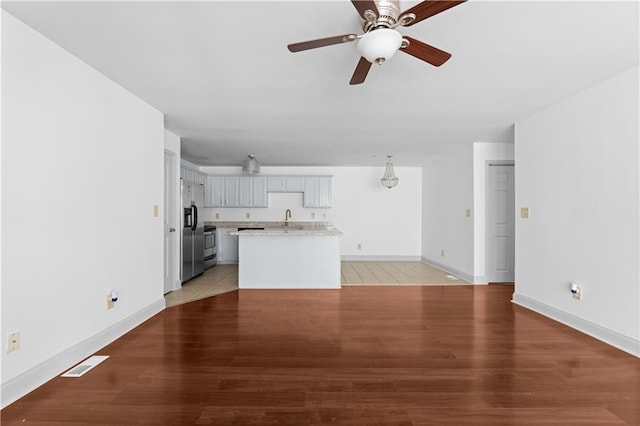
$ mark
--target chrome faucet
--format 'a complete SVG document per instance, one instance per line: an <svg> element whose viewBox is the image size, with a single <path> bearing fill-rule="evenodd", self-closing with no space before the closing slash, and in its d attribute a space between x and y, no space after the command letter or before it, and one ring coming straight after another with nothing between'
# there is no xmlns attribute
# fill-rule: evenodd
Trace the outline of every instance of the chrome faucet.
<svg viewBox="0 0 640 426"><path fill-rule="evenodd" d="M284 226L288 226L288 219L291 218L291 210L289 209L288 208L285 212L285 217Z"/></svg>

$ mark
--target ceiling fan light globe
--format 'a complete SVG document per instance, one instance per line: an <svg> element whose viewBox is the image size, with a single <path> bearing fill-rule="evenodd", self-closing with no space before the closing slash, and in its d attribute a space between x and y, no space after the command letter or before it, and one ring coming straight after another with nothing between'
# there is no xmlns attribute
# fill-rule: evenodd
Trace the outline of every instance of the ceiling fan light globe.
<svg viewBox="0 0 640 426"><path fill-rule="evenodd" d="M358 43L357 47L361 55L371 63L381 63L391 58L400 47L402 43L402 36L396 30L385 28L381 28L369 32L362 36Z"/></svg>

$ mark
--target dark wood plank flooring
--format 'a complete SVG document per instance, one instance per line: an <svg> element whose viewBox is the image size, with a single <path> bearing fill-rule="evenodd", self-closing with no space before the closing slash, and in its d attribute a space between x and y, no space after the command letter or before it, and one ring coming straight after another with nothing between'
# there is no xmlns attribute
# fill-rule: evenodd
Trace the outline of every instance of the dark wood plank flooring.
<svg viewBox="0 0 640 426"><path fill-rule="evenodd" d="M640 425L640 359L510 303L513 285L490 286L420 287L346 287L341 290L241 290L169 308L97 353L111 357L81 378L56 378L2 411L2 425L335 425Z"/></svg>

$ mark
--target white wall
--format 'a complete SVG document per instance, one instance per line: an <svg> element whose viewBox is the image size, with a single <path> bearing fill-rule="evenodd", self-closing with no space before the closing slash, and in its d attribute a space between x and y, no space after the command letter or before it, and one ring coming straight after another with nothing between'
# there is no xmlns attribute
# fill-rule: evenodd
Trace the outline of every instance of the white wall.
<svg viewBox="0 0 640 426"><path fill-rule="evenodd" d="M380 179L384 173L384 167L261 167L261 175L333 175L333 208L302 208L302 194L269 194L269 208L231 208L205 209L205 220L246 221L283 221L286 208L292 209L292 221L314 221L331 223L344 233L341 242L341 251L343 258L378 259L419 259L421 251L421 168L395 167L395 173L400 179L397 187L388 189L381 186ZM201 171L210 174L241 174L241 167L200 167ZM250 219L246 219L246 213L250 213ZM363 248L356 249L359 242ZM219 219L214 218L216 213L220 215ZM310 217L315 212L315 218Z"/></svg>
<svg viewBox="0 0 640 426"><path fill-rule="evenodd" d="M178 290L181 286L180 273L181 262L180 255L180 225L180 216L181 212L180 199L181 190L180 179L181 155L181 140L179 136L165 129L164 136L164 144L165 152L173 155L174 161L174 175L175 179L174 186L174 192L176 201L173 212L173 222L171 226L178 231L173 233L173 243L175 248L174 253L174 258L172 259L174 275L173 280L173 288Z"/></svg>
<svg viewBox="0 0 640 426"><path fill-rule="evenodd" d="M162 277L162 217L153 217L154 205L162 206L163 140L163 115L2 10L2 246L2 378L2 406L6 405L77 362L163 308ZM6 355L6 335L18 329L21 333L21 349ZM119 291L120 300L112 310L106 310L106 297L111 288Z"/></svg>
<svg viewBox="0 0 640 426"><path fill-rule="evenodd" d="M474 278L473 282L477 284L487 284L486 271L486 192L487 170L487 163L496 161L505 162L514 162L514 144L510 143L473 143L473 208L474 216L473 221L474 225L473 236L474 257L473 272ZM515 170L517 174L517 166Z"/></svg>
<svg viewBox="0 0 640 426"><path fill-rule="evenodd" d="M457 147L430 158L423 168L422 217L422 257L425 262L432 264L452 273L470 282L473 282L473 218L466 216L466 210L470 209L473 217L473 153L471 144L465 146Z"/></svg>
<svg viewBox="0 0 640 426"><path fill-rule="evenodd" d="M439 267L475 284L486 284L485 273L485 229L486 225L485 204L486 169L488 161L514 161L514 147L512 143L476 143L452 148L430 158L423 168L423 214L422 257L424 261ZM470 210L470 217L466 216L466 209Z"/></svg>
<svg viewBox="0 0 640 426"><path fill-rule="evenodd" d="M530 208L530 219L516 219L516 283L514 301L550 316L640 356L640 335L639 206L640 190L639 179L638 84L639 70L636 66L518 122L516 126L516 206ZM573 280L584 287L583 301L573 300L568 287Z"/></svg>

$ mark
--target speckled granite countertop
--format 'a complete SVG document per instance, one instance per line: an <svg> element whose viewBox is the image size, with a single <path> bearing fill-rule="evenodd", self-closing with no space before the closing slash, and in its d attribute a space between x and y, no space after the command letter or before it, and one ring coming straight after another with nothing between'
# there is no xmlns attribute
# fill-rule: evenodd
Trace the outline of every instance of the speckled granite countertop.
<svg viewBox="0 0 640 426"><path fill-rule="evenodd" d="M325 236L339 236L343 234L342 232L332 227L321 229L306 229L282 227L283 228L270 228L262 230L261 229L251 230L246 230L228 233L231 235L248 236L306 236L310 237Z"/></svg>
<svg viewBox="0 0 640 426"><path fill-rule="evenodd" d="M263 222L255 221L205 221L205 226L214 226L218 228L284 228L284 221L267 221ZM305 230L325 230L333 225L331 225L325 222L312 222L290 221L288 227L290 229L296 228L296 230L304 229Z"/></svg>

